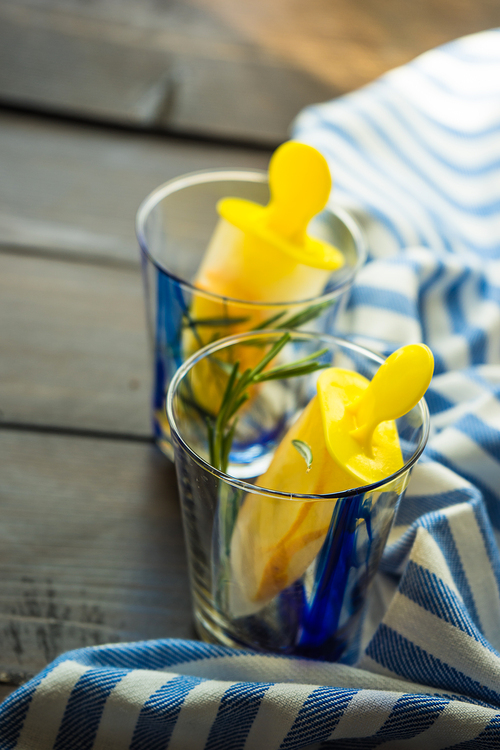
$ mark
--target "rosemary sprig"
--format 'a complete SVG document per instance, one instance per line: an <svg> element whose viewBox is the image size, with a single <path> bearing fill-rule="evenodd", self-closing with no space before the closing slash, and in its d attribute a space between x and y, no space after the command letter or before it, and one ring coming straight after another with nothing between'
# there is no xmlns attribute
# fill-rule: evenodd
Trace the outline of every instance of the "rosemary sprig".
<svg viewBox="0 0 500 750"><path fill-rule="evenodd" d="M294 329L302 326L318 317L322 314L322 312L332 305L332 301L327 301L316 305L312 305L288 319L281 322L278 328Z"/></svg>
<svg viewBox="0 0 500 750"><path fill-rule="evenodd" d="M299 360L285 365L279 365L268 370L265 369L291 339L290 333L287 332L274 344L266 355L252 368L247 368L243 373L239 372L240 362L235 362L231 369L218 413L215 419L206 416L210 462L216 468L226 473L231 448L237 424L238 419L234 418L236 413L249 398L248 390L252 385L270 380L300 376L328 367L330 363L321 363L317 360L328 350L323 349Z"/></svg>
<svg viewBox="0 0 500 750"><path fill-rule="evenodd" d="M191 327L195 326L200 327L208 327L213 328L217 327L230 326L243 323L248 321L249 317L232 317L228 316L226 317L200 318L189 318L184 317L183 322L184 327Z"/></svg>
<svg viewBox="0 0 500 750"><path fill-rule="evenodd" d="M289 329L296 329L310 322L320 316L324 310L331 306L331 300L310 306L298 313L282 320L287 315L288 311L284 310L277 313L266 319L256 326L250 330L257 331L275 327L280 330ZM184 311L181 326L190 329L197 340L200 346L205 345L198 331L198 328L228 328L234 325L238 325L249 321L249 317L233 317L226 314L220 317L206 318L192 318L187 307ZM219 337L216 333L215 340Z"/></svg>
<svg viewBox="0 0 500 750"><path fill-rule="evenodd" d="M319 317L323 311L332 305L332 301L328 301L318 304L312 305L288 318L282 319L285 314L286 316L287 311L280 312L265 320L253 329L251 329L256 331L274 327L278 329L295 329L304 325ZM278 325L273 325L279 321Z"/></svg>

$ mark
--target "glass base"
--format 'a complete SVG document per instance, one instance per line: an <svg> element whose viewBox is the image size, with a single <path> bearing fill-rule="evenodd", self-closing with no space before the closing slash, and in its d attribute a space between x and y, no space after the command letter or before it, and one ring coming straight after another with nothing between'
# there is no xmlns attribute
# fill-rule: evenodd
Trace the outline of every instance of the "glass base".
<svg viewBox="0 0 500 750"><path fill-rule="evenodd" d="M355 664L359 657L360 651L362 627L365 614L363 610L350 622L347 628L338 630L337 637L330 645L330 649L325 652L321 649L311 648L301 648L299 644L295 647L284 647L264 648L256 642L250 643L236 638L233 634L229 634L226 628L217 622L219 616L215 613L213 619L208 612L195 607L194 614L194 622L196 633L202 641L212 644L236 649L258 651L256 652L285 656L294 656L331 662L335 661L351 665Z"/></svg>
<svg viewBox="0 0 500 750"><path fill-rule="evenodd" d="M229 636L220 628L215 626L202 616L200 612L195 612L194 624L196 632L200 639L205 642L216 645L221 645L233 648L245 648L244 644L238 642Z"/></svg>

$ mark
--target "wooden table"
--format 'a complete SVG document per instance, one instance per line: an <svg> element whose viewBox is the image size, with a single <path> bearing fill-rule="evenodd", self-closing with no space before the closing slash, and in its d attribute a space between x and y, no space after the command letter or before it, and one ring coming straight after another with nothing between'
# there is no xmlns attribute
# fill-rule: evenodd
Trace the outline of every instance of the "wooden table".
<svg viewBox="0 0 500 750"><path fill-rule="evenodd" d="M497 0L464 0L460 6L446 0L419 4L420 20L402 15L396 0L377 3L312 0L302 6L292 2L205 0L165 5L113 0L98 3L17 1L0 3L0 537L0 681L4 695L65 650L112 641L168 637L193 638L187 572L174 469L152 444L148 409L150 378L139 262L133 227L136 207L155 186L179 174L214 166L266 167L272 149L286 137L289 122L303 106L349 90L439 42L500 23Z"/></svg>

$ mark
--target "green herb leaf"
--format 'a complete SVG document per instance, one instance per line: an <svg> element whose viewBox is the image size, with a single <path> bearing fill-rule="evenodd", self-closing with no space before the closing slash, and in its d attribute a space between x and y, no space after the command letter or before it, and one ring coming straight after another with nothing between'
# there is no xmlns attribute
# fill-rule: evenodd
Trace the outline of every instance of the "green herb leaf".
<svg viewBox="0 0 500 750"><path fill-rule="evenodd" d="M252 329L254 331L258 331L273 326L273 324L283 317L286 313L286 311L282 311L266 319Z"/></svg>
<svg viewBox="0 0 500 750"><path fill-rule="evenodd" d="M234 415L250 397L249 388L255 384L269 380L301 376L330 366L330 364L317 362L318 357L326 353L324 349L299 360L276 367L266 371L265 369L289 341L291 337L290 333L286 332L278 339L255 367L246 369L243 373L239 374L239 361L230 366L213 358L213 362L220 365L222 370L228 377L219 411L215 418L207 418L208 443L211 464L216 468L226 472L231 448L236 428L237 419ZM308 445L303 443L309 451L306 455L302 453L309 468L312 461L312 452Z"/></svg>
<svg viewBox="0 0 500 750"><path fill-rule="evenodd" d="M313 460L313 455L312 450L310 446L307 442L299 440L292 440L292 444L304 460L306 463L308 473L310 471Z"/></svg>
<svg viewBox="0 0 500 750"><path fill-rule="evenodd" d="M287 320L281 322L277 328L282 329L295 329L317 318L326 309L333 303L330 300L323 303L313 305L298 313Z"/></svg>
<svg viewBox="0 0 500 750"><path fill-rule="evenodd" d="M246 322L250 319L247 317L234 317L226 316L228 317L210 318L205 318L195 319L191 318L184 323L185 327L214 327L229 326Z"/></svg>
<svg viewBox="0 0 500 750"><path fill-rule="evenodd" d="M276 327L276 329L295 329L317 318L329 307L334 303L330 300L325 302L310 306L293 315L287 319L282 320L283 316L287 314L287 311L280 312L266 319L251 330L257 331L269 328ZM280 325L274 325L281 320Z"/></svg>
<svg viewBox="0 0 500 750"><path fill-rule="evenodd" d="M290 367L276 368L276 370L262 373L255 378L254 382L263 382L267 381L301 376L309 374L318 370L329 368L332 365L325 363L326 364L316 363L309 363L311 364L301 366L296 368L291 366Z"/></svg>

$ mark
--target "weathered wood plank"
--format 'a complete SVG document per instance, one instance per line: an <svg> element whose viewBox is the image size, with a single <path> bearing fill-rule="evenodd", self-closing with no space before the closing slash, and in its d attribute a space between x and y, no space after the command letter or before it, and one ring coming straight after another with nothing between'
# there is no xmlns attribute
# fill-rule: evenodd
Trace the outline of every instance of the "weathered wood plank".
<svg viewBox="0 0 500 750"><path fill-rule="evenodd" d="M339 93L345 93L368 83L392 68L402 65L427 50L459 37L500 26L500 4L495 0L422 0L413 3L396 0L311 0L302 3L295 0L240 0L191 0L195 5L216 17L259 48L263 52L271 52L283 60L323 81ZM122 3L109 0L105 5L117 9ZM72 0L78 6L79 0Z"/></svg>
<svg viewBox="0 0 500 750"><path fill-rule="evenodd" d="M100 256L110 259L123 259L139 264L134 224L136 210L148 193L161 183L186 172L219 167L266 168L270 151L249 150L183 141L179 139L109 131L96 127L88 127L56 122L41 118L0 113L0 247L26 247L78 253L93 258Z"/></svg>
<svg viewBox="0 0 500 750"><path fill-rule="evenodd" d="M408 5L397 0L311 0L306 4L290 0L238 2L231 0L197 0L162 3L133 0L103 0L99 2L44 0L43 5L29 0L15 0L0 9L5 30L0 47L0 91L10 100L124 122L240 137L283 139L292 117L307 103L326 100L364 85L391 68L401 65L425 51L455 38L500 25L500 6L496 0L426 0Z"/></svg>
<svg viewBox="0 0 500 750"><path fill-rule="evenodd" d="M331 98L335 93L334 89L303 70L260 50L205 11L188 4L169 3L165 11L134 18L134 7L122 8L118 22L111 23L95 4L92 15L78 7L62 11L48 7L28 8L8 3L0 8L0 100L9 103L143 127L238 138L276 144L285 139L290 121L306 104Z"/></svg>
<svg viewBox="0 0 500 750"><path fill-rule="evenodd" d="M173 467L152 445L0 430L0 505L2 514L0 556L0 673L2 681L23 679L26 674L37 671L64 650L112 641L169 637L194 637L181 521Z"/></svg>
<svg viewBox="0 0 500 750"><path fill-rule="evenodd" d="M4 254L0 254L0 418L2 422L96 430L146 436L150 434L149 411L149 357L141 279L139 269L113 268Z"/></svg>

